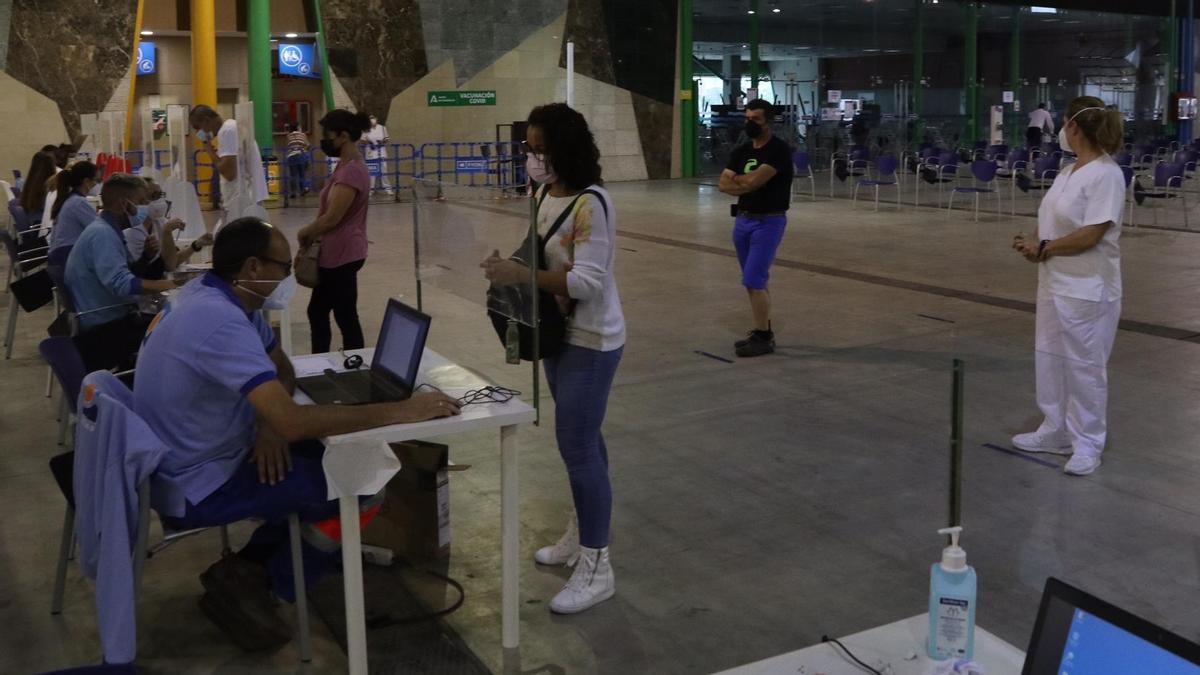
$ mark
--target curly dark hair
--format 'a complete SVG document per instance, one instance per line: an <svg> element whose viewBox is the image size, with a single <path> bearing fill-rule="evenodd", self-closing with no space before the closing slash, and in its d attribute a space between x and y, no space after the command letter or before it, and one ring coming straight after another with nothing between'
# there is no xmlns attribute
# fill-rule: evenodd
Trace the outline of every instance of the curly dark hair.
<svg viewBox="0 0 1200 675"><path fill-rule="evenodd" d="M528 118L529 125L540 129L543 135L550 165L560 181L571 190L581 190L593 185L602 183L599 149L583 115L564 103L551 103L533 109Z"/></svg>

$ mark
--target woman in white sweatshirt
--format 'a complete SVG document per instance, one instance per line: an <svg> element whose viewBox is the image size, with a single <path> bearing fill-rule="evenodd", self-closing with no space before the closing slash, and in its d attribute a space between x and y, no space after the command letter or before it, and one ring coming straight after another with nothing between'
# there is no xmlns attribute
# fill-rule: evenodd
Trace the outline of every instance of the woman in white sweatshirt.
<svg viewBox="0 0 1200 675"><path fill-rule="evenodd" d="M545 244L547 270L537 272L538 287L555 295L568 316L565 344L558 353L545 359L545 371L556 404L555 427L558 446L567 468L576 512L561 540L536 552L536 562L547 565L576 565L567 586L550 602L551 611L563 614L578 613L614 596L615 582L608 549L612 496L608 473L608 455L601 430L610 390L625 344L625 323L614 274L616 221L613 205L602 185L598 148L583 116L565 104L555 102L532 110L527 135L529 176L542 186L534 197L539 201L536 222L543 238L566 211L566 218ZM530 279L528 267L494 255L483 263L487 278L498 284L515 284Z"/></svg>

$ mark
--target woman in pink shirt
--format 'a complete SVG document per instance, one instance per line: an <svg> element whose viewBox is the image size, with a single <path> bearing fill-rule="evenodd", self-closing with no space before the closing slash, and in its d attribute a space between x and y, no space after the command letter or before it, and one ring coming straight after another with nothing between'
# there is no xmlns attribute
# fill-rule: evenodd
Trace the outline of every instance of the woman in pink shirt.
<svg viewBox="0 0 1200 675"><path fill-rule="evenodd" d="M328 315L332 312L343 337L343 349L358 349L366 346L357 311L357 275L364 265L368 249L366 228L371 179L356 142L371 125L368 115L336 108L319 121L322 131L320 146L325 155L339 160L336 168L321 190L318 217L298 233L301 253L316 242L320 242L318 261L319 275L307 309L311 332L312 353L330 352L332 336Z"/></svg>

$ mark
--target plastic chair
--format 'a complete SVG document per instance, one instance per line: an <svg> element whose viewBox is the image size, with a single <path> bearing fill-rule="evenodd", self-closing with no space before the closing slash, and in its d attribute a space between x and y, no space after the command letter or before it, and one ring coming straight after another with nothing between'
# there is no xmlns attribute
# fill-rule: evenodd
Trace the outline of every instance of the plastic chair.
<svg viewBox="0 0 1200 675"><path fill-rule="evenodd" d="M861 178L869 174L871 164L869 147L854 146L849 153L834 153L831 158L830 171L830 198L834 197L834 179L836 175L836 169L839 162L845 165L848 178Z"/></svg>
<svg viewBox="0 0 1200 675"><path fill-rule="evenodd" d="M135 607L139 596L145 561L182 539L204 532L213 528L202 528L176 532L164 531L163 540L152 546L149 541L152 502L150 480L138 485L138 515L133 564L133 603ZM67 565L74 545L75 500L73 490L73 478L64 481L60 476L66 456L72 458L70 467L73 474L75 451L57 456L51 460L51 467L67 502L57 568L52 613L61 614ZM311 645L298 516L293 513L288 516L292 569L295 582L297 621L297 637L301 660L308 663L312 660ZM106 393L119 397L119 402L132 412L133 403L131 391L121 385L106 386ZM223 550L230 550L226 523L220 527ZM82 428L77 428L77 433L85 433Z"/></svg>
<svg viewBox="0 0 1200 675"><path fill-rule="evenodd" d="M1184 189L1185 175L1185 166L1182 162L1178 163L1170 163L1162 162L1155 167L1153 189L1144 192L1145 199L1164 200L1179 199L1181 204L1185 228L1189 227L1186 200L1186 193ZM1157 209L1152 208L1154 215L1154 221L1157 225Z"/></svg>
<svg viewBox="0 0 1200 675"><path fill-rule="evenodd" d="M899 209L901 205L901 190L897 173L898 161L896 157L891 155L887 155L879 158L876 165L877 173L875 179L862 179L857 182L853 192L852 207L856 205L859 187L873 187L875 192L875 211L879 211L879 202L880 188L890 186L896 188L896 204Z"/></svg>
<svg viewBox="0 0 1200 675"><path fill-rule="evenodd" d="M971 170L974 180L974 185L968 186L955 186L951 192L948 211L953 209L954 198L955 194L973 194L975 198L975 221L978 222L980 198L982 194L992 193L996 195L998 217L1001 211L1001 203L996 173L998 168L994 161L979 160L972 163Z"/></svg>
<svg viewBox="0 0 1200 675"><path fill-rule="evenodd" d="M76 413L76 403L83 380L87 373L84 363L71 337L52 337L43 340L38 347L40 354L59 383L63 395L62 396L57 444L63 446L69 426L73 423Z"/></svg>
<svg viewBox="0 0 1200 675"><path fill-rule="evenodd" d="M1126 200L1128 207L1128 214L1126 220L1130 226L1136 226L1134 219L1134 208L1135 202L1134 198L1136 175L1132 168L1126 165L1121 165L1121 169L1123 173L1126 186Z"/></svg>
<svg viewBox="0 0 1200 675"><path fill-rule="evenodd" d="M8 232L0 230L0 245L4 248L9 260L9 284L21 280L44 264L46 260L46 247L42 247L20 251L17 242ZM19 307L16 297L12 295L10 287L9 312L5 337L5 359L11 358L15 336L17 315Z"/></svg>
<svg viewBox="0 0 1200 675"><path fill-rule="evenodd" d="M815 192L815 177L812 168L808 152L797 151L792 157L795 171L793 181L793 195L797 194L797 182L807 177L810 181L812 201L816 201Z"/></svg>
<svg viewBox="0 0 1200 675"><path fill-rule="evenodd" d="M931 158L925 168L932 169L937 173L934 181L938 187L938 200L937 205L939 209L942 202L942 196L945 183L956 183L958 179L957 173L959 160L957 153L950 151L942 151L937 158ZM916 185L914 205L919 207L920 181L918 180Z"/></svg>

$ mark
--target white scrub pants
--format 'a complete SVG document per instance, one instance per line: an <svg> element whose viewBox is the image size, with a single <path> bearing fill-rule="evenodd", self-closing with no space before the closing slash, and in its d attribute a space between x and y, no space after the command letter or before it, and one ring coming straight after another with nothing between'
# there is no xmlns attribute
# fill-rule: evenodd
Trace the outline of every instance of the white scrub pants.
<svg viewBox="0 0 1200 675"><path fill-rule="evenodd" d="M388 178L388 159L385 151L368 151L367 159L373 161L378 160L380 168L381 175L373 178L372 185L389 191L391 188Z"/></svg>
<svg viewBox="0 0 1200 675"><path fill-rule="evenodd" d="M1121 312L1121 300L1088 301L1040 292L1037 299L1035 356L1037 403L1045 417L1038 431L1043 438L1058 445L1071 445L1075 453L1090 457L1099 457L1105 446L1107 431L1107 363L1112 350Z"/></svg>

